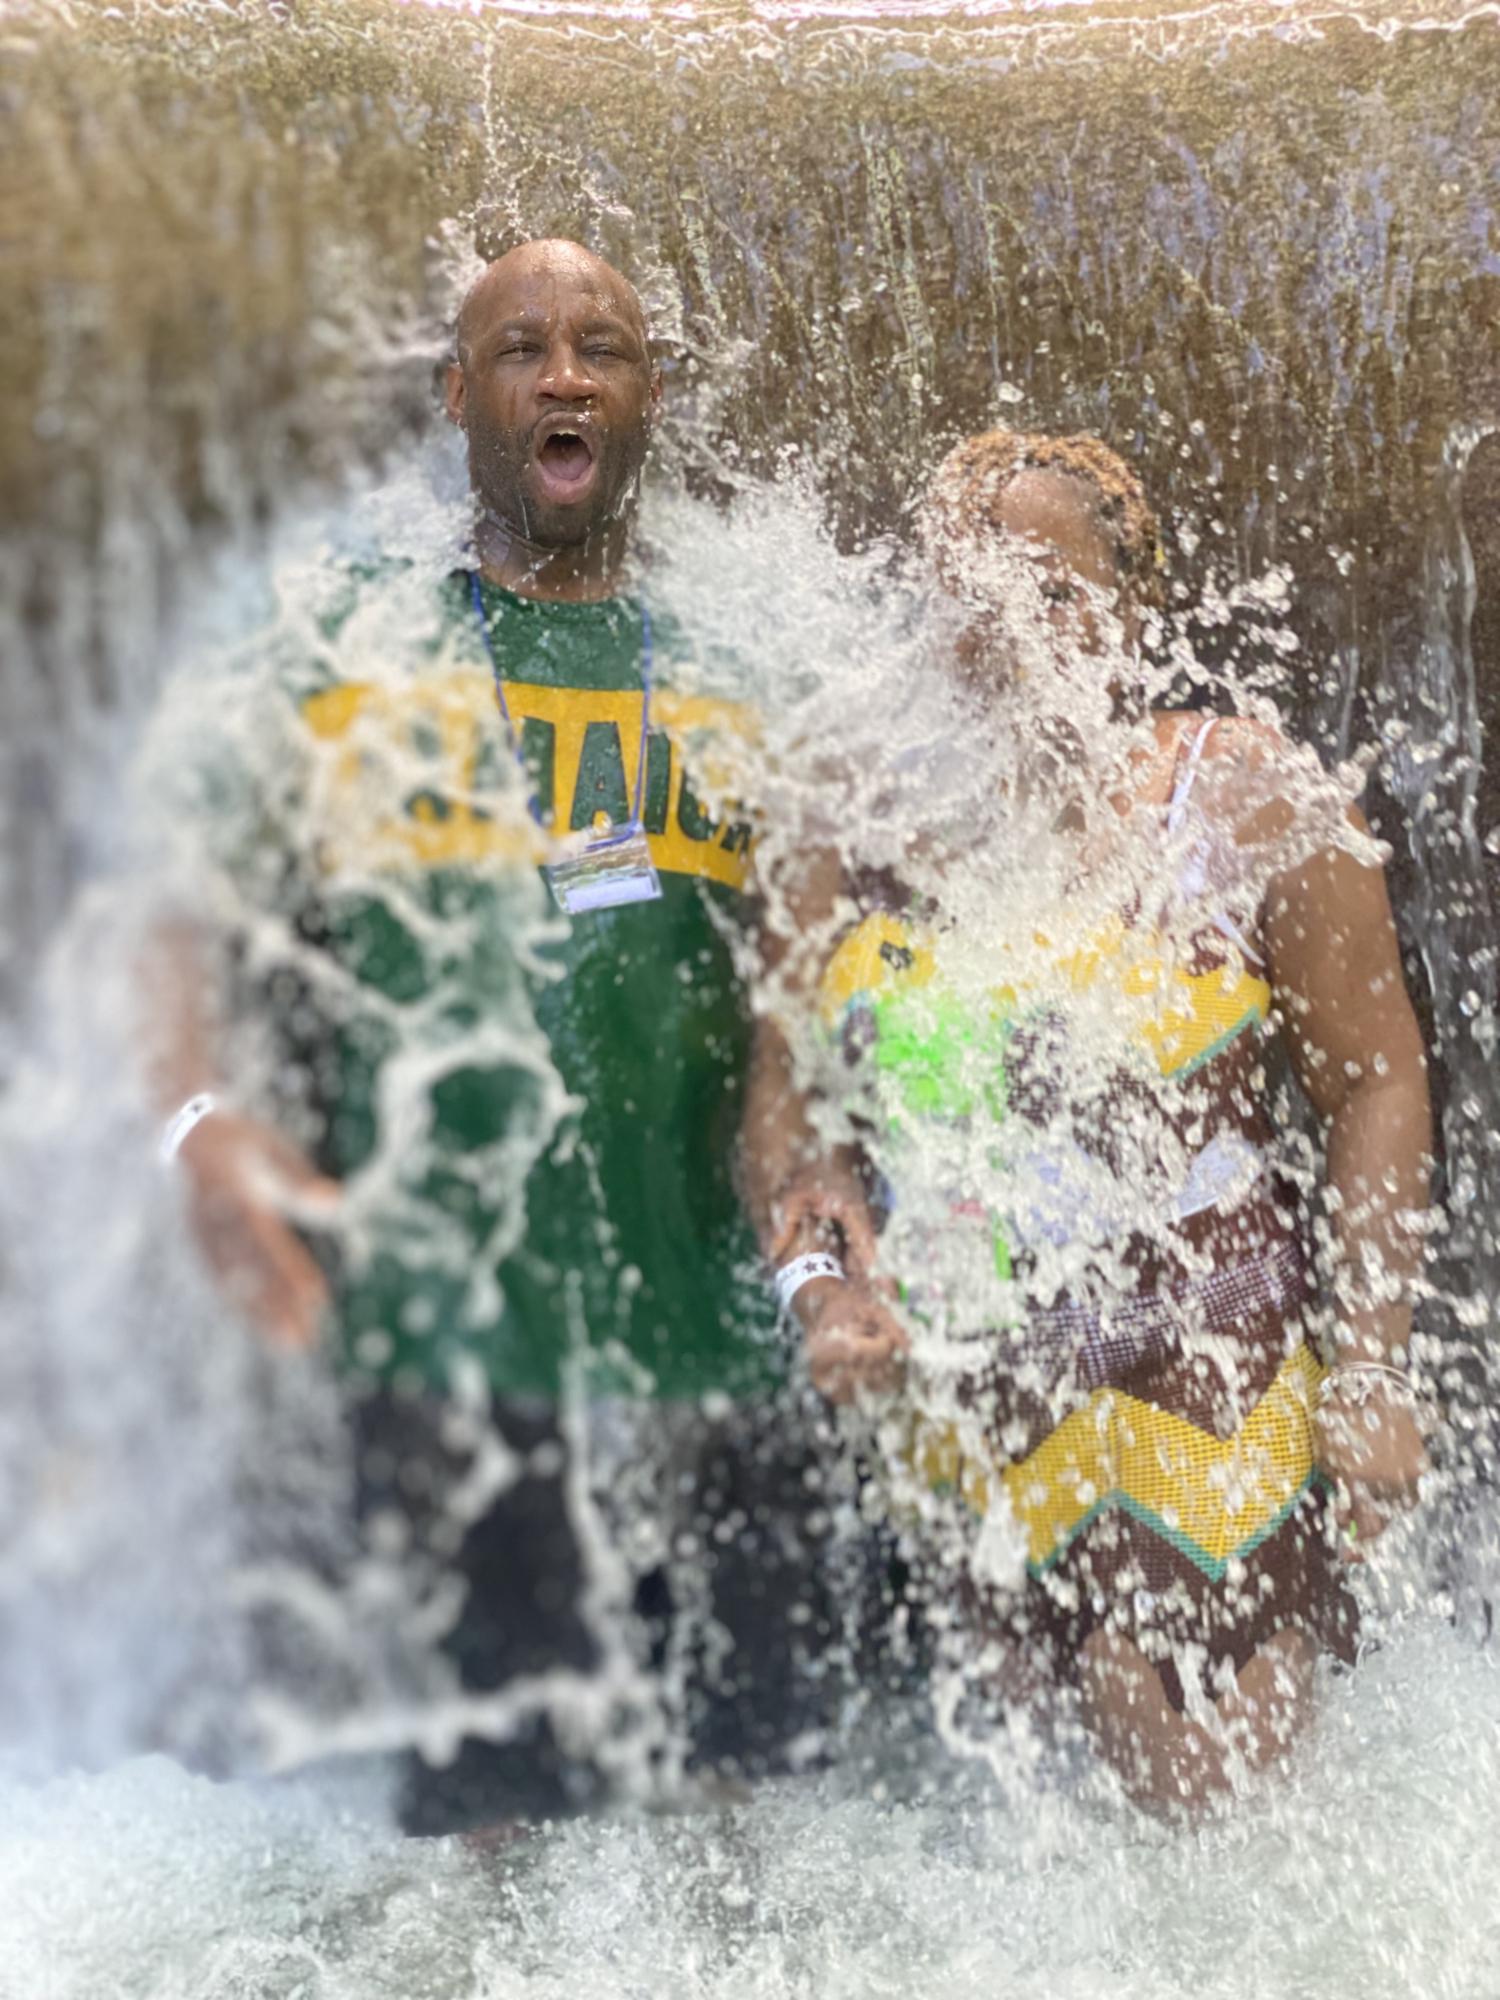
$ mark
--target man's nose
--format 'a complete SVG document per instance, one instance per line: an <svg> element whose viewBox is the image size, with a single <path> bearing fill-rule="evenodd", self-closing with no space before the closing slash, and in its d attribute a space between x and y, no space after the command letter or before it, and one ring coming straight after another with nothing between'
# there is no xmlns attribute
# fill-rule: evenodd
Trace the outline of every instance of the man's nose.
<svg viewBox="0 0 1500 2000"><path fill-rule="evenodd" d="M597 393L597 382L586 362L570 342L562 341L550 345L537 385L539 393L563 401L584 401Z"/></svg>

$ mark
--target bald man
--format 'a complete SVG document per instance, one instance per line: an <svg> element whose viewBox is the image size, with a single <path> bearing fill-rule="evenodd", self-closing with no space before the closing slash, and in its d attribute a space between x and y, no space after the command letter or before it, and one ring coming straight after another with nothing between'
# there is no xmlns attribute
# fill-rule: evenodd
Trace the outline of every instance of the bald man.
<svg viewBox="0 0 1500 2000"><path fill-rule="evenodd" d="M258 984L240 1010L272 1014L281 1068L276 1104L235 1074L223 1014L200 996L229 989L202 926L175 934L177 1009L159 1062L172 1142L204 1253L268 1340L287 1348L333 1347L350 1386L363 1515L412 1576L462 1581L464 1605L444 1644L461 1699L483 1698L523 1677L592 1673L598 1662L560 1424L565 1379L634 1440L618 1481L638 1481L647 1518L664 1485L685 1498L687 1518L650 1518L655 1543L697 1549L688 1591L735 1641L720 1673L693 1696L699 1754L757 1768L811 1719L798 1695L797 1652L825 1614L813 1562L795 1551L817 1500L782 1402L785 1364L732 1178L748 1052L748 1014L726 937L747 906L749 827L715 820L694 790L681 727L735 719L673 689L677 634L656 628L624 576L639 485L662 392L637 296L621 274L576 243L526 243L487 268L462 305L445 409L465 437L473 500L473 564L433 583L434 637L413 661L376 658L392 620L325 620L326 648L254 715L273 724L256 782L211 787L258 801L229 847L233 896L273 913L285 931L253 925ZM553 1813L591 1792L589 1763L563 1757L543 1719L489 1742L477 1718L453 1764L410 1772L406 1823L434 1833L510 1815ZM514 948L530 861L542 862L558 933L540 977ZM682 1578L642 1577L637 1657L665 1648ZM455 1425L451 1386L478 1369L504 1454L486 1459L471 1419ZM534 829L511 797L519 757ZM524 1219L512 1198L524 1167Z"/></svg>
<svg viewBox="0 0 1500 2000"><path fill-rule="evenodd" d="M466 433L471 484L476 498L476 543L484 581L539 601L603 602L617 597L639 482L661 396L661 374L653 365L640 303L632 287L604 261L570 241L521 244L489 267L467 296L457 321L456 358L447 370L446 405L449 418Z"/></svg>

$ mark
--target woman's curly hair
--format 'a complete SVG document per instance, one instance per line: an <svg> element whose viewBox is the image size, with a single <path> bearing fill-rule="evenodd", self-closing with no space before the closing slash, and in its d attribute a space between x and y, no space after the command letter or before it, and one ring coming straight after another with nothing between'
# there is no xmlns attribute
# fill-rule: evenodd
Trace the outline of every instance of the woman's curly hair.
<svg viewBox="0 0 1500 2000"><path fill-rule="evenodd" d="M923 505L928 536L934 527L965 538L984 528L999 529L999 501L1013 478L1030 469L1060 471L1083 481L1095 495L1098 519L1110 541L1122 584L1140 610L1162 603L1162 547L1158 518L1147 501L1141 481L1120 456L1095 437L1016 432L1001 428L969 437L956 446L940 464Z"/></svg>

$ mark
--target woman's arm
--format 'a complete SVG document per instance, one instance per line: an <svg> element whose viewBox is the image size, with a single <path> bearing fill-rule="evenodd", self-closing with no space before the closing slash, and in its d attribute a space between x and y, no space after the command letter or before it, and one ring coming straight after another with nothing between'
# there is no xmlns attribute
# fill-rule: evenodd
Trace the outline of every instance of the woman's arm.
<svg viewBox="0 0 1500 2000"><path fill-rule="evenodd" d="M1281 1012L1299 1080L1327 1127L1326 1144L1339 1316L1339 1360L1404 1361L1410 1326L1411 1283L1420 1263L1432 1139L1426 1058L1405 985L1383 871L1335 848L1272 880L1266 903L1266 930L1276 1004Z"/></svg>
<svg viewBox="0 0 1500 2000"><path fill-rule="evenodd" d="M1404 1369L1408 1360L1413 1282L1421 1262L1432 1139L1426 1058L1404 981L1383 870L1332 847L1272 879L1264 910L1273 989L1299 1079L1325 1126L1336 1349L1323 1414L1324 1463L1347 1489L1347 1512L1364 1540L1380 1531L1392 1502L1411 1496L1426 1462L1410 1396L1394 1378L1350 1364Z"/></svg>

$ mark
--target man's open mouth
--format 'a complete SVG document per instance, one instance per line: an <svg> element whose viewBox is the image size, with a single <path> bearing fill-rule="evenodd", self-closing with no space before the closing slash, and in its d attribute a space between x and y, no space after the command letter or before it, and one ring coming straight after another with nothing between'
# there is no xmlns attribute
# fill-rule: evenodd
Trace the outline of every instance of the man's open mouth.
<svg viewBox="0 0 1500 2000"><path fill-rule="evenodd" d="M595 465L595 446L582 430L559 425L550 430L536 448L536 461L542 487L547 497L557 503L564 503L581 498L591 484Z"/></svg>

